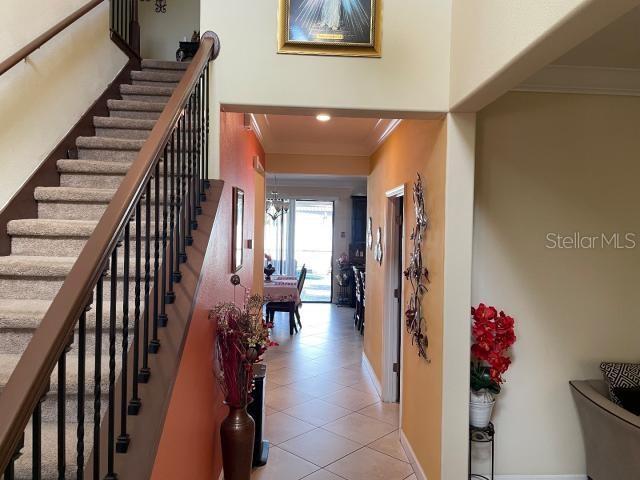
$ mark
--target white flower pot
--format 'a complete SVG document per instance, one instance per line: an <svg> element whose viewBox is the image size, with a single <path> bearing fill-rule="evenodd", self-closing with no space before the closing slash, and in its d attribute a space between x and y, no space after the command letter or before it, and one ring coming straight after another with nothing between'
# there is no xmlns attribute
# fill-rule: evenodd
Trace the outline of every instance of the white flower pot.
<svg viewBox="0 0 640 480"><path fill-rule="evenodd" d="M470 425L477 428L486 428L489 424L491 420L492 414L493 409L495 404L495 400L491 400L490 402L478 402L470 401Z"/></svg>

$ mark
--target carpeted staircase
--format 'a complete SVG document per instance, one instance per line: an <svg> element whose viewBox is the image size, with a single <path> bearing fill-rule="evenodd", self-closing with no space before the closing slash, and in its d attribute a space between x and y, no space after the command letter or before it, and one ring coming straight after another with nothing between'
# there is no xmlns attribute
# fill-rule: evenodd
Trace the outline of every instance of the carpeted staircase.
<svg viewBox="0 0 640 480"><path fill-rule="evenodd" d="M189 64L154 60L142 60L142 71L131 71L131 84L120 86L121 99L108 100L110 117L94 117L95 137L77 137L77 159L59 159L60 187L36 187L34 194L38 207L38 218L13 220L6 226L11 239L11 255L0 258L0 390L4 387L19 358L96 225ZM42 406L42 479L57 478L57 372L54 371L49 392ZM67 442L66 453L68 478L75 474L76 454L76 426L72 423L76 416L77 362L76 340L67 357ZM93 334L95 330L95 308L88 313L86 392L89 396L93 389ZM21 458L16 462L16 478L31 478L31 428L28 426ZM108 387L108 328L104 328L103 342L102 408L106 408L106 394ZM85 457L91 452L92 424L86 423ZM109 284L105 281L105 316L104 325L108 325L108 306ZM93 399L87 398L85 419L91 421ZM122 329L122 314L118 312L118 328ZM133 299L133 282L130 282L130 298ZM133 224L130 232L135 239L135 229ZM120 364L120 344L116 356ZM119 282L119 299L123 285ZM124 271L120 265L119 276Z"/></svg>

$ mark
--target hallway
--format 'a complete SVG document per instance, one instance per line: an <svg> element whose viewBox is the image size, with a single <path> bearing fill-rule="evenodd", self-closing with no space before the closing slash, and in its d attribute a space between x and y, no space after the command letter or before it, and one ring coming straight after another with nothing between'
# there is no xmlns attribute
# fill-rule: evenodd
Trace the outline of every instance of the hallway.
<svg viewBox="0 0 640 480"><path fill-rule="evenodd" d="M290 336L284 314L277 314L272 337L280 345L272 348L266 355L267 371L266 420L265 437L271 444L268 465L253 471L252 480L404 480L416 480L412 469L400 444L398 434L399 413L398 404L382 403L362 362L363 337L353 328L353 310L328 304L305 304L301 310L303 326L300 334Z"/></svg>

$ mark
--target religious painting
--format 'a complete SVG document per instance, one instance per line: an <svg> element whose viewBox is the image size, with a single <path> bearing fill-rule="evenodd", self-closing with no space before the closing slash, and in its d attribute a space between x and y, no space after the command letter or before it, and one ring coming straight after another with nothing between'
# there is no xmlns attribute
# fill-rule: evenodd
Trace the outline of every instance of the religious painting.
<svg viewBox="0 0 640 480"><path fill-rule="evenodd" d="M381 35L380 0L279 0L279 53L349 56L360 56L379 57Z"/></svg>

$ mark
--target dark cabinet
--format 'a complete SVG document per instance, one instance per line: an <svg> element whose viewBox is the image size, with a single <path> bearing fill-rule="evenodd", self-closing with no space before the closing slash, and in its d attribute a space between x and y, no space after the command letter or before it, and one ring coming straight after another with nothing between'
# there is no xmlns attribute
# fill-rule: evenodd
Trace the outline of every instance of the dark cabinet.
<svg viewBox="0 0 640 480"><path fill-rule="evenodd" d="M350 259L352 263L359 264L365 264L365 254L367 238L367 196L352 196L352 229L350 249Z"/></svg>

